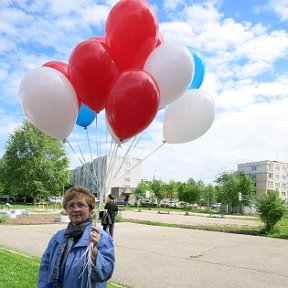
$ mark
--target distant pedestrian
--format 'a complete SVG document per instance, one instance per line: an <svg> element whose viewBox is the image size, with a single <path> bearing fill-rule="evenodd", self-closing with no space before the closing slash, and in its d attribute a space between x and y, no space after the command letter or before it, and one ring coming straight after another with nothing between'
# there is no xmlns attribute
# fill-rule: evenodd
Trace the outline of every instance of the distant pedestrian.
<svg viewBox="0 0 288 288"><path fill-rule="evenodd" d="M111 237L113 237L114 231L114 225L116 216L118 213L118 207L116 203L114 201L114 197L110 194L108 197L108 201L105 206L104 209L103 219L102 221L103 229L106 231L110 233Z"/></svg>

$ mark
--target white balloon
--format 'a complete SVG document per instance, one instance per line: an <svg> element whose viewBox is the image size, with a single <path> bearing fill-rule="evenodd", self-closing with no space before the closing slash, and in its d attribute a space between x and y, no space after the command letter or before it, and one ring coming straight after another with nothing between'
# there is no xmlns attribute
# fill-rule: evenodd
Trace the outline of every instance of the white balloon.
<svg viewBox="0 0 288 288"><path fill-rule="evenodd" d="M187 91L184 95L168 106L165 116L163 129L163 133L164 139L166 143L174 144L179 143L184 143L192 141L200 137L208 131L212 124L214 120L215 116L215 104L213 99L208 93L198 89Z"/></svg>
<svg viewBox="0 0 288 288"><path fill-rule="evenodd" d="M194 76L194 60L188 48L176 44L170 43L164 43L152 51L145 62L144 66L144 70L151 74L156 81L158 85L160 94L160 103L159 107L162 108L171 103L184 94L188 88Z"/></svg>
<svg viewBox="0 0 288 288"><path fill-rule="evenodd" d="M56 70L48 67L39 67L27 73L22 80L19 89L19 95L21 104L26 115L39 130L57 139L64 139L69 136L74 126L79 110L79 105L76 93L71 83L63 74Z"/></svg>

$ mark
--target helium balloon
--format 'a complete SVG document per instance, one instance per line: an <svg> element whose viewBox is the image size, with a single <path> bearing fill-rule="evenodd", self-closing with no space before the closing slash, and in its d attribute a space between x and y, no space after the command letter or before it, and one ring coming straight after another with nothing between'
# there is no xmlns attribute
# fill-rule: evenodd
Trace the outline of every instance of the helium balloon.
<svg viewBox="0 0 288 288"><path fill-rule="evenodd" d="M114 59L115 60L120 71L123 71L129 68L142 68L147 56L152 52L156 45L158 37L158 22L154 11L152 7L149 3L143 0L121 0L112 8L108 16L105 29L106 31L106 40Z"/></svg>
<svg viewBox="0 0 288 288"><path fill-rule="evenodd" d="M77 125L83 127L88 127L94 120L96 116L96 112L92 110L84 104L82 104L80 108L76 122Z"/></svg>
<svg viewBox="0 0 288 288"><path fill-rule="evenodd" d="M69 79L69 69L68 64L65 63L60 61L52 61L48 62L42 65L44 67L49 67L57 70L63 74Z"/></svg>
<svg viewBox="0 0 288 288"><path fill-rule="evenodd" d="M189 47L189 49L193 56L195 65L195 71L193 79L189 87L189 89L199 89L201 86L203 82L205 74L206 67L205 62L202 56L194 49Z"/></svg>
<svg viewBox="0 0 288 288"><path fill-rule="evenodd" d="M159 93L157 85L151 75L140 69L132 69L121 73L114 83L107 98L106 107L107 118L112 130L121 142L136 135L147 127L153 120L157 113L159 106Z"/></svg>
<svg viewBox="0 0 288 288"><path fill-rule="evenodd" d="M26 115L39 130L57 139L64 139L68 137L73 129L79 109L77 96L73 87L68 79L60 72L54 69L47 67L39 67L27 73L22 80L19 89L19 95L22 107Z"/></svg>
<svg viewBox="0 0 288 288"><path fill-rule="evenodd" d="M187 90L193 78L194 72L194 61L192 55L186 47L181 46L177 44L169 43L164 43L153 50L151 54L148 57L144 65L144 70L151 74L156 81L158 85L160 93L160 109L171 103L184 94Z"/></svg>
<svg viewBox="0 0 288 288"><path fill-rule="evenodd" d="M69 78L74 88L81 103L83 103L93 110L99 112L104 108L108 92L111 84L118 74L118 70L107 48L109 48L104 43L91 39L89 39L79 44L73 51L69 60Z"/></svg>
<svg viewBox="0 0 288 288"><path fill-rule="evenodd" d="M175 144L190 142L200 137L208 131L214 120L215 116L215 106L213 98L206 92L196 89L188 90L184 95L168 106L165 115L163 129L163 135L166 143Z"/></svg>

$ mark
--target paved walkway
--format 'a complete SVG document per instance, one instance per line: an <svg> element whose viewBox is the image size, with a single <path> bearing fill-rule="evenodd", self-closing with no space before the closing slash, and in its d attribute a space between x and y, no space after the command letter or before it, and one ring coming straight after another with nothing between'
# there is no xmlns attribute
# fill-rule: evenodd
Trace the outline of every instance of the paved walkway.
<svg viewBox="0 0 288 288"><path fill-rule="evenodd" d="M213 288L217 287L234 288L287 288L288 278L288 257L287 240L273 239L261 237L185 229L150 226L131 223L117 223L115 229L116 268L113 277L114 281L140 288ZM16 226L0 225L0 244L22 251L31 255L41 255L52 235L61 228L66 227L66 224L53 224L49 225L42 225ZM156 214L155 218L169 216L169 222L173 221L174 216Z"/></svg>
<svg viewBox="0 0 288 288"><path fill-rule="evenodd" d="M164 223L168 223L188 225L225 225L248 226L257 226L262 225L260 221L258 221L256 217L244 216L231 216L229 215L222 218L221 215L215 215L211 214L199 213L189 213L189 216L185 216L185 212L169 212L169 214L162 214L156 213L159 211L153 210L143 210L140 212L129 210L125 211L121 211L122 216L127 219L131 219L151 221L156 221Z"/></svg>

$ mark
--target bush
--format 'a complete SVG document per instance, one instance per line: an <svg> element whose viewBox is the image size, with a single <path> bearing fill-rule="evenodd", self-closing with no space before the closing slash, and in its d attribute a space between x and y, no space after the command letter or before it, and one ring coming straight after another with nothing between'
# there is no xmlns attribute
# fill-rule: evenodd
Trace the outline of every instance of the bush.
<svg viewBox="0 0 288 288"><path fill-rule="evenodd" d="M5 223L9 221L10 219L11 218L7 215L0 215L0 223Z"/></svg>
<svg viewBox="0 0 288 288"><path fill-rule="evenodd" d="M260 214L260 217L265 226L265 229L267 233L269 233L273 231L274 227L287 211L287 208L284 201L279 197L279 193L278 191L268 190L266 194L257 199L256 204L257 212L261 213Z"/></svg>
<svg viewBox="0 0 288 288"><path fill-rule="evenodd" d="M123 222L124 221L122 215L117 214L115 220L115 222Z"/></svg>

